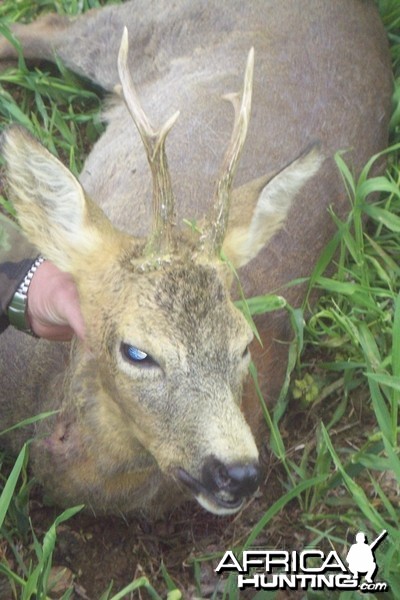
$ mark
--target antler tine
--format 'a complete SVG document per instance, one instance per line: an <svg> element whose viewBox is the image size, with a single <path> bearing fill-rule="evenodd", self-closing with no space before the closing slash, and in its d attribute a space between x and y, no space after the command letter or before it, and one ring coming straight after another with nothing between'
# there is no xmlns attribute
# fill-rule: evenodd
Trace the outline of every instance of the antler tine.
<svg viewBox="0 0 400 600"><path fill-rule="evenodd" d="M118 71L122 89L122 94L127 107L134 121L143 142L152 174L153 182L153 220L152 233L146 249L147 254L157 255L168 254L173 247L172 234L175 218L174 198L165 149L166 137L179 116L179 112L175 113L157 132L153 127L146 115L139 101L128 66L128 52L129 48L127 27L123 32L118 58Z"/></svg>
<svg viewBox="0 0 400 600"><path fill-rule="evenodd" d="M214 204L204 233L201 239L201 247L212 256L219 255L226 233L229 215L232 183L234 178L246 137L251 109L254 63L254 48L251 48L248 57L245 72L243 89L242 94L238 93L229 94L223 97L232 102L235 112L235 120L231 139L224 158L220 176L217 183L214 198Z"/></svg>

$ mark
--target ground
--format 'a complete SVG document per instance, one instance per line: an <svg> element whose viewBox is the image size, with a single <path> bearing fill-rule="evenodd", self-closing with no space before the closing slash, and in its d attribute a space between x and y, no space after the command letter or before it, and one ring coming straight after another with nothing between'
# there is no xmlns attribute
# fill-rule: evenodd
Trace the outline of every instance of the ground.
<svg viewBox="0 0 400 600"><path fill-rule="evenodd" d="M384 579L392 575L393 595L385 594L385 600L400 598L399 558L400 538L394 534L399 531L400 499L399 480L393 473L400 473L398 437L387 435L397 427L400 385L400 303L397 298L400 281L399 263L400 193L392 193L381 200L377 214L368 213L375 226L361 240L363 244L354 260L355 266L339 265L339 275L328 283L327 294L332 304L326 303L320 308L323 338L332 331L331 354L307 353L302 358L303 367L313 379L304 379L304 372L294 374L293 381L298 377L309 389L308 405L293 399L278 427L284 443L288 470L270 449L267 432L262 454L265 473L260 492L237 516L226 518L213 517L194 503L188 503L155 522L140 518L127 521L121 517L96 518L91 515L79 514L58 527L52 568L67 568L57 594L53 592L48 597L61 597L70 584L74 590L69 598L99 600L113 579L114 583L110 597L135 578L145 575L164 599L169 575L185 599L206 598L234 600L238 598L235 589L224 592L225 584L215 576L214 569L224 550L243 545L261 519L265 522L255 542L263 549L300 549L311 542L321 549L335 547L344 556L360 526L366 526L376 535L383 519L391 534L382 551L379 562ZM43 94L48 111L45 123L50 125L42 135L50 146L60 131L69 138L84 139L83 146L87 151L94 140L92 118L86 123L78 103L76 114L70 105L71 89L66 87L64 105L60 100L60 85L53 86L58 95L49 98L48 76L35 78L36 72L10 75L10 89L4 78L1 105L3 122L16 121L22 108L29 116L37 104L37 95ZM0 545L0 600L20 599L19 591L14 597L1 569L5 565L27 581L23 565L38 564L25 504L17 511L18 493L10 508ZM30 493L29 513L39 544L61 510L44 505L40 488L34 487ZM391 39L394 70L397 78L400 61L398 0L380 0L379 4ZM350 493L321 436L321 422L328 424L334 414L336 422L326 429L347 473L359 486L365 498ZM34 10L51 2L8 1L0 4L0 10L21 10L24 3ZM355 227L343 228L343 238L354 258L355 239L361 227L356 223ZM392 140L399 141L399 86L394 97L398 107L392 121ZM288 503L284 500L289 490L303 483L310 486ZM398 155L393 154L390 181L399 183ZM63 139L58 152L74 165L74 156ZM57 8L63 3L69 7L95 4L95 0L75 2L57 0ZM367 374L382 378L381 386L367 387ZM344 305L343 298L362 301L352 309ZM91 97L85 101L97 113L99 101ZM149 594L142 591L123 597L148 598ZM316 400L312 389L315 381L322 381ZM335 366L323 372L321 364L328 361ZM74 118L83 131L81 135L74 130ZM317 476L322 476L322 483L309 484ZM5 480L7 473L2 464L1 478ZM15 97L13 104L7 93L8 88ZM351 285L356 294L349 293L345 285ZM386 422L380 407L388 411ZM370 339L365 333L366 324L370 329ZM30 89L34 90L25 100L25 92ZM24 92L14 88L18 81Z"/></svg>
<svg viewBox="0 0 400 600"><path fill-rule="evenodd" d="M97 518L93 515L81 513L59 526L53 568L67 568L59 587L62 593L73 584L75 599L98 600L113 580L113 594L135 579L144 575L164 598L167 591L163 565L185 599L222 598L225 583L220 581L214 570L225 550L240 547L244 544L253 528L285 491L288 477L266 443L262 451L264 478L261 488L240 513L232 517L217 517L207 513L193 502L189 502L153 523L144 516L129 520L115 516ZM289 503L269 521L256 540L257 548L299 550L314 540L318 522L330 517L326 513L339 512L343 509L340 500L344 495L344 487L338 486L327 494L325 502L318 502L310 514L303 510L296 499ZM312 456L316 443L316 430L321 419L327 422L340 401L340 392L333 394L321 404L303 409L296 401L292 402L282 422L281 431L290 457L298 462L307 446ZM361 392L348 403L349 412L344 423L330 433L336 445L352 447L363 444L363 428L370 429L374 415L363 405ZM57 508L44 505L39 487L33 489L30 502L30 516L36 536L41 539L60 512ZM148 594L142 591L128 597L150 598ZM240 598L253 597L255 592L242 593ZM3 549L12 563L11 549ZM346 535L347 525L343 524L342 534ZM323 549L325 542L320 542L319 547ZM297 598L292 591L289 598ZM50 598L62 597L56 594Z"/></svg>

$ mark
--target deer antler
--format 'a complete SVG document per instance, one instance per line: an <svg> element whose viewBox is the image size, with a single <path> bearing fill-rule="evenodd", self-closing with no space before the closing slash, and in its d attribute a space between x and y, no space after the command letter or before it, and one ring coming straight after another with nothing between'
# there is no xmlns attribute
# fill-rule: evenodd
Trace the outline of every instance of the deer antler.
<svg viewBox="0 0 400 600"><path fill-rule="evenodd" d="M173 246L172 237L172 231L175 219L174 198L165 149L166 138L179 115L179 112L175 113L157 132L148 119L139 101L128 66L128 32L125 26L122 38L118 58L118 71L124 100L137 128L143 142L152 174L153 182L153 223L152 232L145 253L159 256L170 252Z"/></svg>
<svg viewBox="0 0 400 600"><path fill-rule="evenodd" d="M235 112L235 120L231 139L224 158L220 176L218 180L214 196L214 205L207 220L208 222L200 241L201 248L211 256L219 255L223 243L227 228L231 196L232 183L240 158L246 137L250 117L254 64L254 48L251 48L248 57L245 72L243 89L242 94L238 93L229 94L223 97L232 102Z"/></svg>

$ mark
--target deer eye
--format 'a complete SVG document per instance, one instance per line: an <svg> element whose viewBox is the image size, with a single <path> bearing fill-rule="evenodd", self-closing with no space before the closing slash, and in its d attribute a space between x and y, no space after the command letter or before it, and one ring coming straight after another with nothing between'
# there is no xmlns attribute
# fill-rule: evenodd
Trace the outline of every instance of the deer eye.
<svg viewBox="0 0 400 600"><path fill-rule="evenodd" d="M121 343L121 353L125 359L129 361L130 363L145 367L157 366L157 364L152 357L143 351L136 347L126 343Z"/></svg>

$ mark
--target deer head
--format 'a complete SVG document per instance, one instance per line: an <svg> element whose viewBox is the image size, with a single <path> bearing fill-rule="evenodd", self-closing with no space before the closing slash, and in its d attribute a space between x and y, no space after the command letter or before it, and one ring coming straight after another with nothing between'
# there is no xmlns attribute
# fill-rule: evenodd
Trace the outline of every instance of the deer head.
<svg viewBox="0 0 400 600"><path fill-rule="evenodd" d="M283 221L297 192L319 168L321 158L315 146L271 177L252 182L247 189L254 207L248 224L229 218L232 182L244 143L250 115L254 52L249 53L242 94L228 96L235 108L235 121L231 140L217 185L213 205L200 233L175 229L174 200L165 151L166 137L176 119L177 114L156 132L140 105L127 65L128 43L126 29L122 39L118 63L122 95L143 140L153 177L153 228L148 240L136 238L117 230L67 169L21 127L11 127L3 135L2 143L9 194L17 210L19 222L28 239L49 259L61 269L72 274L77 284L87 331L88 352L79 342L75 343L69 376L77 385L71 386L65 402L79 408L93 437L93 453L107 453L108 463L131 456L131 464L152 465L181 482L211 512L225 514L239 509L245 497L256 489L259 481L258 453L251 432L240 411L241 391L250 360L249 345L253 336L249 325L230 299L231 271L221 259L221 251L236 266L242 266L257 254ZM99 440L107 440L107 448L98 447Z"/></svg>

